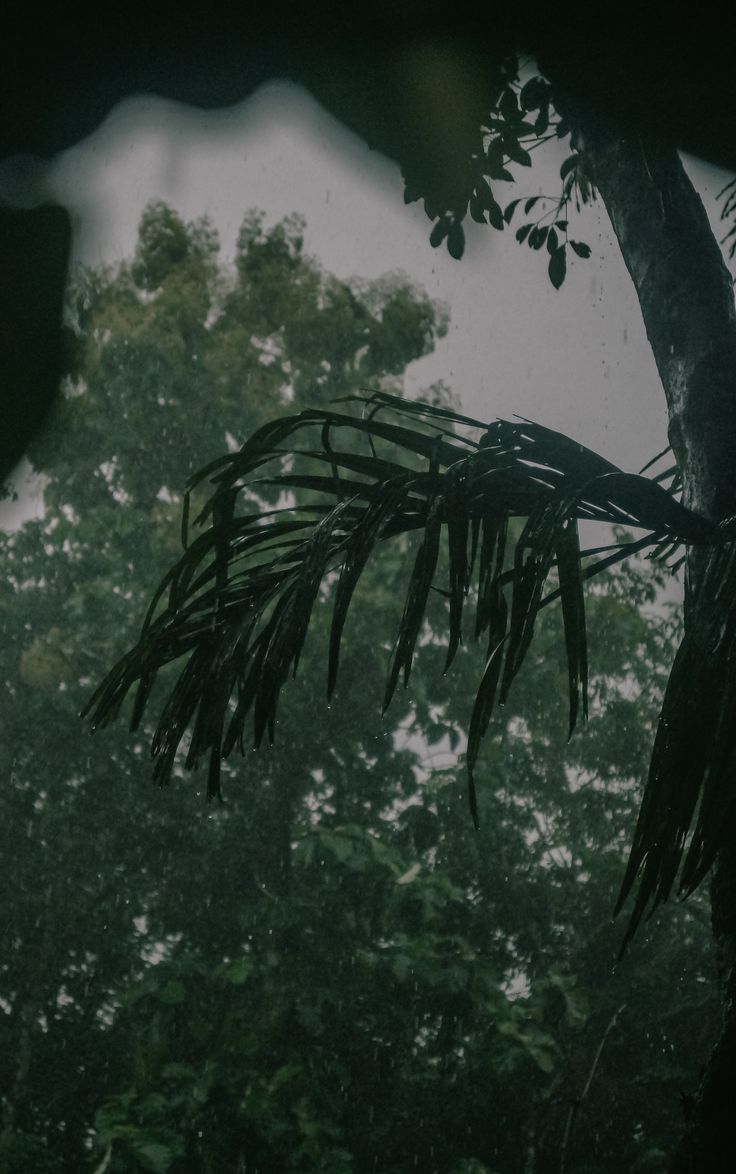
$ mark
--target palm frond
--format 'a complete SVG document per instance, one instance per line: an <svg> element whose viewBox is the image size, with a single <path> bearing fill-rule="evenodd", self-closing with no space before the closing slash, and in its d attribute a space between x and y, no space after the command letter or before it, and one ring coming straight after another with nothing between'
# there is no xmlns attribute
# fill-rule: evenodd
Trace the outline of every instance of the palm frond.
<svg viewBox="0 0 736 1174"><path fill-rule="evenodd" d="M717 539L701 552L700 586L689 608L684 636L673 663L664 698L639 817L616 911L620 910L638 878L639 884L624 944L629 941L643 915L667 899L676 883L681 896L691 894L707 875L725 838L731 831L736 813L736 618L733 602L736 597L736 548L733 518L718 527Z"/></svg>
<svg viewBox="0 0 736 1174"><path fill-rule="evenodd" d="M713 628L713 608L723 615L723 581L736 585L736 556L723 531L684 507L657 479L626 473L572 439L528 421L483 423L450 410L377 392L347 400L347 411L311 410L262 426L237 453L216 460L194 478L187 493L209 481L210 493L197 521L205 530L190 544L184 517L184 552L159 585L136 646L113 667L85 707L94 727L115 719L127 693L136 686L133 726L141 721L159 668L182 657L187 659L159 718L152 745L157 781L167 782L182 738L191 733L187 766L210 755L209 794L219 794L220 759L245 743L245 723L251 718L253 745L273 736L280 691L297 667L318 592L327 575L338 572L327 661L327 694L335 689L343 630L356 587L375 549L386 540L416 531L420 537L389 669L384 704L388 706L399 680L409 676L446 534L449 613L448 667L462 642L465 604L475 583L474 638L487 634L487 658L470 721L467 762L471 810L478 823L473 769L497 702L505 700L529 650L539 610L557 598L561 601L568 672L569 734L585 713L588 669L583 582L628 554L650 547L660 552L698 543L709 547L707 567L691 626L673 668L653 753L652 766L619 905L641 878L631 925L670 893L689 836L679 887L691 892L712 862L725 795L729 804L736 689L725 666L736 653L736 620ZM642 538L588 553L579 550L578 523L585 519L642 529ZM289 496L306 491L310 500L266 510L258 508L257 493L267 487ZM524 519L510 562L505 558L510 521ZM712 680L693 700L692 682L707 661ZM545 595L551 574L558 580ZM711 702L716 687L721 708Z"/></svg>

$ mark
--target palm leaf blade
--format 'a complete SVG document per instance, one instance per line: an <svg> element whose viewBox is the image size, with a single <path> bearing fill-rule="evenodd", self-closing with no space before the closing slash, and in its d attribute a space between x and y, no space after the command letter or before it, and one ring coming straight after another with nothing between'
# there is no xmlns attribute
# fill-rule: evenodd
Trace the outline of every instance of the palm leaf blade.
<svg viewBox="0 0 736 1174"><path fill-rule="evenodd" d="M440 499L430 501L424 528L424 536L418 549L408 588L407 596L388 676L383 705L385 712L393 696L399 677L403 671L404 685L408 683L416 644L425 615L427 600L433 581L439 554L442 523Z"/></svg>
<svg viewBox="0 0 736 1174"><path fill-rule="evenodd" d="M578 713L582 707L583 718L587 719L587 693L588 671L587 644L583 582L577 526L571 518L559 531L556 547L556 557L565 639L568 671L569 721L568 738L572 736L577 722Z"/></svg>
<svg viewBox="0 0 736 1174"><path fill-rule="evenodd" d="M736 592L736 557L730 534L684 507L658 479L628 474L565 436L527 421L483 423L444 407L411 402L379 392L356 399L364 415L314 409L263 425L237 453L214 461L191 480L188 492L208 479L213 490L197 518L204 531L190 543L186 516L182 528L184 552L156 590L137 645L114 666L84 708L96 727L115 719L130 689L137 690L132 719L138 724L150 702L157 669L184 656L188 658L161 711L152 746L157 781L166 782L183 736L191 728L190 763L209 753L209 794L219 794L221 758L243 742L245 720L252 714L254 743L273 733L280 691L298 665L317 597L326 576L337 570L327 664L328 694L335 689L341 641L351 600L376 547L396 536L421 531L388 675L383 707L388 705L401 675L407 683L437 571L443 528L447 528L449 579L448 667L462 640L462 614L476 578L475 638L488 632L488 651L469 724L467 763L471 809L477 821L474 770L497 701L504 701L530 649L539 610L560 598L567 663L570 732L585 713L588 664L583 581L648 545L662 555L683 543L708 549L700 591L665 695L645 793L618 905L638 886L628 937L646 911L667 897L678 880L681 892L691 892L711 866L720 835L719 816L732 803L730 779L736 763L731 734L736 716L736 622L729 617ZM621 523L647 531L642 538L620 544L598 561L584 565L576 526L581 518ZM324 500L263 510L255 495L263 485ZM510 518L526 518L509 567L504 561ZM297 448L296 439L317 431L318 445ZM250 511L238 516L234 506L242 493ZM556 566L558 585L545 596L548 578ZM461 434L462 428L478 429L480 441ZM715 690L722 699L722 714L711 702ZM701 682L694 706L692 681ZM336 433L350 442L334 447Z"/></svg>

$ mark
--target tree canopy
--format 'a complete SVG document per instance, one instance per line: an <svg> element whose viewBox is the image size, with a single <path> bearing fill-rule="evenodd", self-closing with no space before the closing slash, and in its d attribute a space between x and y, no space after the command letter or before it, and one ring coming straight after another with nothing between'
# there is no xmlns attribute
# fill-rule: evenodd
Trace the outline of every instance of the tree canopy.
<svg viewBox="0 0 736 1174"><path fill-rule="evenodd" d="M0 972L4 1112L0 1170L98 1171L271 1170L474 1172L514 1169L521 1157L568 1171L662 1170L695 1040L703 1058L716 1025L706 911L698 896L676 911L677 929L655 917L618 970L609 967L622 935L608 915L633 820L677 616L653 607L662 573L656 562L614 566L588 587L589 721L585 734L566 744L569 685L560 617L552 606L539 613L535 639L479 762L479 832L472 836L458 752L466 745L479 664L472 640L459 645L447 676L449 597L432 590L419 643L428 668L397 693L385 718L368 698L382 695L389 648L375 636L399 625L411 533L365 567L344 632L339 676L330 707L314 720L325 686L330 608L316 607L297 680L282 690L277 744L221 768L226 804L203 805L206 779L173 763L170 790L151 788L146 746L155 729L145 714L134 737L113 726L89 742L76 716L106 665L135 639L136 618L177 552L181 488L202 457L232 448L276 415L287 429L295 407L356 393L367 375L398 394L405 365L429 347L446 322L427 297L397 275L372 284L337 282L303 253L298 220L266 229L259 215L246 216L234 267L221 264L213 230L158 204L144 214L136 257L116 269L81 273L68 298L75 362L52 426L33 451L34 465L46 478L44 517L3 538L2 615L6 672L2 719L3 963ZM311 516L319 507L307 460L300 458L281 485L261 478L253 508L271 511L298 493ZM431 443L441 418L447 446L462 445L448 393L436 388L430 431L411 426ZM360 461L363 436L346 438L323 465L325 477L343 478L341 461ZM341 588L328 575L321 593L333 605ZM671 1000L661 999L662 974L672 976Z"/></svg>

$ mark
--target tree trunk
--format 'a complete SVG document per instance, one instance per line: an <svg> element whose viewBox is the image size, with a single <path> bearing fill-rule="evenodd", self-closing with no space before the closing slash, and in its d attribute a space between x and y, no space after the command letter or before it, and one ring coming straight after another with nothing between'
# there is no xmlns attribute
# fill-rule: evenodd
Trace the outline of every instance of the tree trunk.
<svg viewBox="0 0 736 1174"><path fill-rule="evenodd" d="M732 282L703 207L674 148L647 138L638 130L617 131L565 102L564 83L560 104L578 132L578 147L585 157L586 169L604 202L635 289L668 404L670 442L683 478L684 501L692 508L716 523L736 513L736 310ZM688 1110L684 1132L670 1174L708 1174L736 1170L736 1127L733 1116L733 1092L736 1070L736 836L730 836L724 812L724 833L711 884L712 922L718 952L723 1013L722 1032ZM701 551L688 551L685 624L698 588Z"/></svg>

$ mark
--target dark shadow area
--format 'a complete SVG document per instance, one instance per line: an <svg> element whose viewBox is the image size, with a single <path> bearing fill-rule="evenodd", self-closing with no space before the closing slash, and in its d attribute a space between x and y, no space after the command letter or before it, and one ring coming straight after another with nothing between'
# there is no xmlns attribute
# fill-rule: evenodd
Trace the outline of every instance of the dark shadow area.
<svg viewBox="0 0 736 1174"><path fill-rule="evenodd" d="M140 17L98 16L92 28L83 16L21 16L5 31L0 86L0 158L27 155L49 158L83 139L96 128L118 101L134 93L151 92L199 107L216 108L239 102L268 80L286 77L306 87L328 110L372 147L399 163L409 186L439 207L453 207L454 188L467 160L467 147L513 54L523 52L569 78L569 95L623 128L666 139L721 166L735 166L733 91L726 60L731 48L718 30L696 25L691 16L633 20L621 5L605 15L530 5L514 16L507 6L407 1L339 11L331 4L247 6L224 18L203 10L171 17L170 11L148 6ZM3 424L0 433L0 481L8 477L51 405L62 371L60 325L63 276L68 259L70 229L63 211L44 208L23 213L1 211Z"/></svg>

